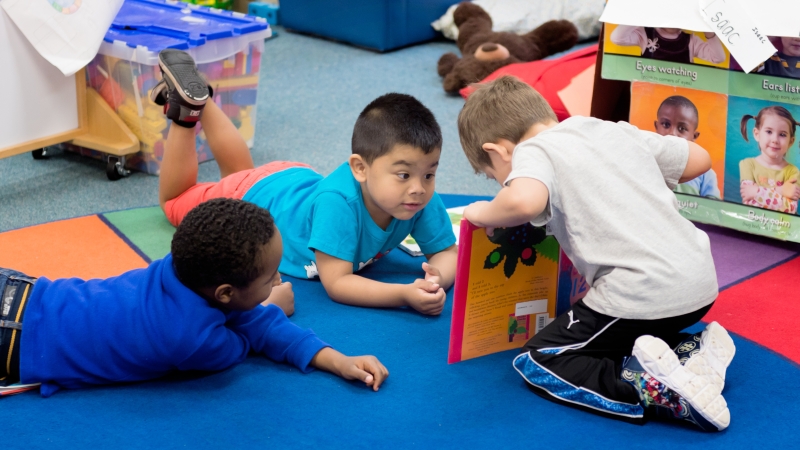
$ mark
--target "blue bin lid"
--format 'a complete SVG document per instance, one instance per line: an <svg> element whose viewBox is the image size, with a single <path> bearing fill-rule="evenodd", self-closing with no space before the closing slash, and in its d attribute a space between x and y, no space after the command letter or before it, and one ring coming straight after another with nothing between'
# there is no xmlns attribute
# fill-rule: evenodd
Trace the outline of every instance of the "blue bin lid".
<svg viewBox="0 0 800 450"><path fill-rule="evenodd" d="M105 40L109 42L116 40L125 42L132 47L141 45L155 51L160 45L167 45L163 48L186 48L200 46L208 41L241 35L267 29L268 24L253 17L179 2L162 0L126 0L114 20ZM143 34L153 35L153 41L149 41ZM164 37L172 38L177 41L167 41ZM137 40L138 44L132 42ZM184 45L189 47L179 47Z"/></svg>
<svg viewBox="0 0 800 450"><path fill-rule="evenodd" d="M145 47L149 50L157 53L167 48L171 48L181 50L188 50L190 46L186 39L177 38L163 35L159 35L133 30L111 28L105 33L104 41L111 43L115 41L123 42L129 47L135 48L139 46Z"/></svg>

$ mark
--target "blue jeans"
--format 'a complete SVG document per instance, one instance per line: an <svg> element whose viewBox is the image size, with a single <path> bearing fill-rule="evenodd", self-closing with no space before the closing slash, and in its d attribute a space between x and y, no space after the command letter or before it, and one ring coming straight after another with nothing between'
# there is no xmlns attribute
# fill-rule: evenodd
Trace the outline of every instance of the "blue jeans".
<svg viewBox="0 0 800 450"><path fill-rule="evenodd" d="M36 279L20 272L9 269L0 268L0 385L10 385L19 381L19 352L24 311L33 288Z"/></svg>

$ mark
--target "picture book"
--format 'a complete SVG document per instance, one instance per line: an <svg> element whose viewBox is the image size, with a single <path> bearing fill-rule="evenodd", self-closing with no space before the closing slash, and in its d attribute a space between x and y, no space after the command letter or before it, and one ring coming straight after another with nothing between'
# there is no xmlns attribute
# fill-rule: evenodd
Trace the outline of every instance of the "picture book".
<svg viewBox="0 0 800 450"><path fill-rule="evenodd" d="M456 243L458 243L460 224L462 219L465 206L461 206L447 209L453 229L455 235L457 239ZM400 249L413 256L422 256L423 254L415 239L410 235L399 245Z"/></svg>
<svg viewBox="0 0 800 450"><path fill-rule="evenodd" d="M529 224L508 228L495 229L493 236L488 236L485 230L462 219L459 231L459 245L448 362L453 363L493 353L521 347L531 337L556 318L557 310L560 248L554 237L548 235L544 227L535 227ZM570 292L585 288L579 282ZM573 295L576 302L579 295Z"/></svg>

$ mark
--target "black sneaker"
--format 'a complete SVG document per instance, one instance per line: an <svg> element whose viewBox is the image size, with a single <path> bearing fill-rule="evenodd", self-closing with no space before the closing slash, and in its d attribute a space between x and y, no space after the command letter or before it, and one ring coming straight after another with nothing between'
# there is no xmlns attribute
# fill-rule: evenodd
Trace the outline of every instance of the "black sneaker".
<svg viewBox="0 0 800 450"><path fill-rule="evenodd" d="M193 127L200 118L206 102L210 97L209 89L205 80L199 73L192 57L185 52L173 49L167 49L159 52L159 63L163 76L162 81L155 86L151 92L151 99L157 104L165 106L165 115L180 126Z"/></svg>
<svg viewBox="0 0 800 450"><path fill-rule="evenodd" d="M165 80L161 79L153 88L150 93L150 97L153 102L160 106L165 106L168 100L169 89ZM212 99L214 90L210 85L207 86L209 93L209 99Z"/></svg>

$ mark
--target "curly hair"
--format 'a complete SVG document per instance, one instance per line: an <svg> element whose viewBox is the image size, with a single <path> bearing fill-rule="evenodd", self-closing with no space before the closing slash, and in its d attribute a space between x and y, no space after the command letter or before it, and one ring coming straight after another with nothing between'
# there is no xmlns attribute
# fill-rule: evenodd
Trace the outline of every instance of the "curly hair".
<svg viewBox="0 0 800 450"><path fill-rule="evenodd" d="M174 268L179 279L183 284L196 292L203 288L216 287L226 283L238 288L244 288L261 275L265 269L264 265L263 250L275 233L274 220L268 211L254 204L240 200L221 198L202 203L189 212L178 227L173 237L171 247Z"/></svg>

